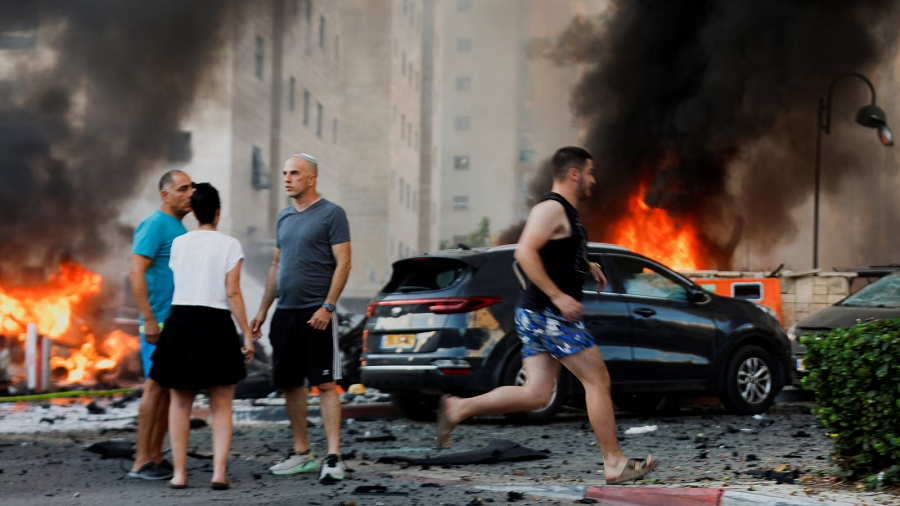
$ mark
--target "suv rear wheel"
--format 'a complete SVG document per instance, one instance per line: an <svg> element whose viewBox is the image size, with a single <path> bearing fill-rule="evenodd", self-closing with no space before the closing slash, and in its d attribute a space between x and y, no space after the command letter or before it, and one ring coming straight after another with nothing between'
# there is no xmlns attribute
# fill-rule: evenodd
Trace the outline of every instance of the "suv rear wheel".
<svg viewBox="0 0 900 506"><path fill-rule="evenodd" d="M765 412L772 404L779 390L775 362L767 351L760 347L751 345L739 348L732 357L727 368L722 399L727 409L736 414L757 414Z"/></svg>
<svg viewBox="0 0 900 506"><path fill-rule="evenodd" d="M437 409L440 397L421 394L396 394L391 394L391 400L394 407L400 415L414 421L420 421L427 422L436 420L435 410Z"/></svg>
<svg viewBox="0 0 900 506"><path fill-rule="evenodd" d="M562 407L562 394L559 390L559 378L557 378L548 404L537 410L532 411L508 413L504 415L508 420L514 423L526 425L532 425L545 424L551 421ZM508 360L503 374L502 383L505 386L520 386L525 384L527 377L522 363L521 354L515 351L512 356Z"/></svg>

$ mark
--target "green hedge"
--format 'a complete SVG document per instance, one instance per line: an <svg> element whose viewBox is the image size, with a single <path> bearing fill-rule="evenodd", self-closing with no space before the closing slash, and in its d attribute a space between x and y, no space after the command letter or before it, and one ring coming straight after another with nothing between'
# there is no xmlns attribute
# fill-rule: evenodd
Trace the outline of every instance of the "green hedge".
<svg viewBox="0 0 900 506"><path fill-rule="evenodd" d="M803 380L803 387L814 392L818 406L814 411L821 423L831 432L834 439L834 459L842 470L842 477L847 480L865 479L869 489L900 482L900 318L860 324L848 329L838 329L829 333L803 337L800 342L808 349L803 363L810 374Z"/></svg>

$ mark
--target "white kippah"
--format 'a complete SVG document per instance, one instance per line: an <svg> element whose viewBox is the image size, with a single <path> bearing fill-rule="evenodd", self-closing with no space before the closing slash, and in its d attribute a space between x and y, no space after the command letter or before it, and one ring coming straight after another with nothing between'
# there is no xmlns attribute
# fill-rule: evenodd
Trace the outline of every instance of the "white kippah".
<svg viewBox="0 0 900 506"><path fill-rule="evenodd" d="M316 158L311 155L304 153L298 153L291 156L299 157L303 158L313 163L314 163L318 164Z"/></svg>

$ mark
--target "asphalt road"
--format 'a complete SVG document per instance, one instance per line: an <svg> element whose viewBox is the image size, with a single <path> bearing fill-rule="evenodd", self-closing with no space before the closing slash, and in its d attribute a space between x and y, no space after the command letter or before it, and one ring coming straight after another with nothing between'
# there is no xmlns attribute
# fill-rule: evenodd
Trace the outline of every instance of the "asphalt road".
<svg viewBox="0 0 900 506"><path fill-rule="evenodd" d="M342 428L343 451L352 455L345 463L352 471L348 480L336 485L318 485L313 474L279 477L267 474L267 467L281 458L290 449L290 432L285 422L236 426L230 463L231 490L217 493L208 489L211 461L189 457L190 488L183 491L168 490L163 482L148 482L124 477L129 461L102 458L83 449L88 443L119 438L133 442L135 435L132 430L90 430L68 433L0 435L0 496L4 505L32 504L88 504L95 506L130 504L284 504L335 505L355 500L357 505L478 504L477 497L486 502L508 503L507 492L477 490L481 486L579 485L603 484L602 458L584 413L572 412L545 426L524 427L507 425L502 417L481 418L461 425L453 434L454 451L480 448L493 439L508 439L545 454L546 459L523 462L427 467L375 462L382 456L423 456L439 454L432 449L434 425L401 419L357 420ZM764 418L728 415L716 406L699 406L651 418L620 414L617 419L622 447L627 456L642 457L651 452L661 461L660 469L642 484L677 486L708 483L749 484L762 480L745 472L771 469L784 464L784 471L798 470L801 476L829 468L830 438L810 414L810 402L776 404ZM193 430L190 443L200 452L209 451L211 434L209 427ZM324 451L325 443L322 428L311 428L312 448ZM524 497L530 504L572 504L571 499ZM356 442L357 438L391 433L396 440L379 442ZM656 425L656 431L633 435L623 434L630 428ZM367 495L358 487L386 486Z"/></svg>

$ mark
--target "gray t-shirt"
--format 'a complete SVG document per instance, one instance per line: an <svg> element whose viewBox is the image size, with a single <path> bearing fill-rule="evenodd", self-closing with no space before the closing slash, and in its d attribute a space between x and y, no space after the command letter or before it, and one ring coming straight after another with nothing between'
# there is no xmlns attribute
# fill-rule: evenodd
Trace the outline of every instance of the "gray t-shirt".
<svg viewBox="0 0 900 506"><path fill-rule="evenodd" d="M276 228L276 245L280 250L280 258L278 276L277 307L284 309L300 309L323 305L329 289L336 266L336 261L331 246L350 241L349 225L344 210L339 206L323 198L300 213L291 205L281 211L277 217Z"/></svg>

